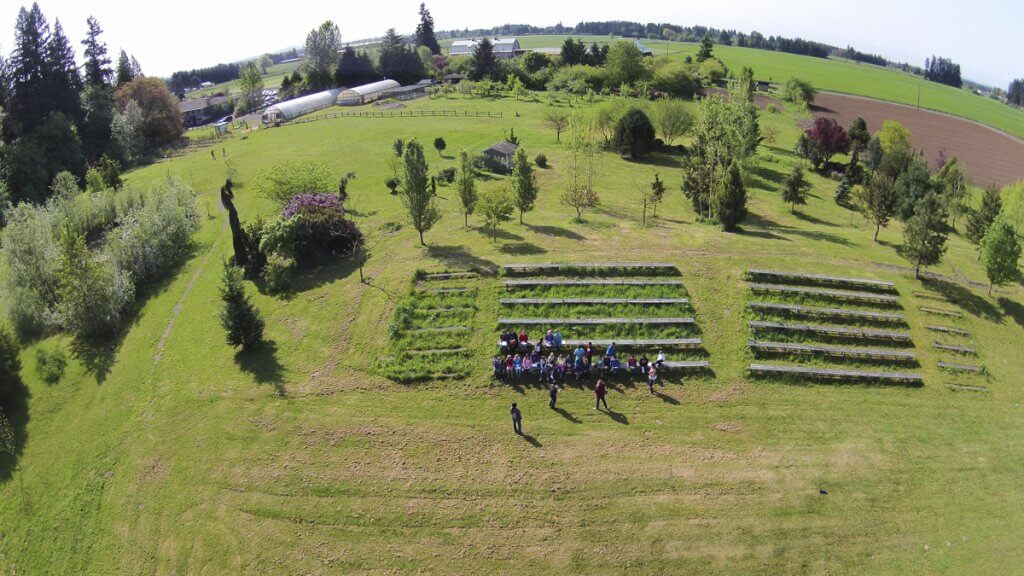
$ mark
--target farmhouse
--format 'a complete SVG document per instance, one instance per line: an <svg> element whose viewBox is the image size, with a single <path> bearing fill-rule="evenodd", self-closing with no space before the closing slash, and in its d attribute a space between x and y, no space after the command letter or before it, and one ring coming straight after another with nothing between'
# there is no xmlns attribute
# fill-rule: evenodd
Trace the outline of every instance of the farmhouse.
<svg viewBox="0 0 1024 576"><path fill-rule="evenodd" d="M262 115L262 122L270 124L285 121L329 107L333 105L342 89L333 89L281 102L267 108Z"/></svg>
<svg viewBox="0 0 1024 576"><path fill-rule="evenodd" d="M517 39L513 38L495 38L491 40L496 59L510 59L523 52ZM467 40L456 40L452 43L449 54L451 56L472 56L479 42L476 38Z"/></svg>
<svg viewBox="0 0 1024 576"><path fill-rule="evenodd" d="M183 122L186 127L199 126L213 119L219 118L229 114L234 107L230 97L226 96L212 96L188 100L179 101L179 108L182 114Z"/></svg>
<svg viewBox="0 0 1024 576"><path fill-rule="evenodd" d="M490 147L483 152L484 162L488 169L496 173L509 173L512 168L513 158L519 147L517 144L505 140Z"/></svg>
<svg viewBox="0 0 1024 576"><path fill-rule="evenodd" d="M366 104L384 97L387 92L401 87L397 81L387 79L359 86L343 90L336 98L336 104L344 106L350 106Z"/></svg>

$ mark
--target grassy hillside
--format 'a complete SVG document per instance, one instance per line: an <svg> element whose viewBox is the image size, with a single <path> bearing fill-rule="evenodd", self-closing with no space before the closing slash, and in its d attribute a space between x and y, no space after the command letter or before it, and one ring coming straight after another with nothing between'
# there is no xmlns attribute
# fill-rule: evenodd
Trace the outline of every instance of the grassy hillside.
<svg viewBox="0 0 1024 576"><path fill-rule="evenodd" d="M965 89L958 89L924 80L917 76L876 66L835 59L823 59L762 50L716 45L713 52L735 73L745 66L753 68L757 79L781 83L794 76L809 80L818 89L868 97L915 106L956 115L997 128L1020 138L1024 138L1024 112L988 98L976 95ZM656 40L641 40L656 56L667 55L680 59L697 54L697 44L671 42ZM520 41L524 48L532 49L561 46L566 36L521 36ZM613 40L606 36L578 36L586 43L607 43Z"/></svg>
<svg viewBox="0 0 1024 576"><path fill-rule="evenodd" d="M999 573L1024 563L1021 396L1024 289L1018 284L989 296L962 281L983 279L972 245L954 235L945 262L934 270L957 280L922 285L893 250L902 237L898 225L883 231L877 245L865 223L831 201L835 184L814 175L810 203L793 214L779 199L778 187L791 165L797 117L765 114L761 123L778 125L782 135L751 179L750 217L741 233L727 234L697 220L678 188L677 158L665 156L634 164L607 153L601 159L597 185L603 203L579 225L559 202L565 160L553 133L542 123L547 104L454 99L416 101L409 108L502 111L505 118L347 118L269 129L224 144L243 182L236 201L244 221L273 210L254 190L260 171L284 159L321 158L339 173L355 170L350 207L373 247L365 285L352 264L342 263L302 274L286 296L253 295L267 320L268 348L243 354L227 348L217 316L220 261L230 253L230 236L216 198L225 164L204 150L128 173L127 186L144 186L170 175L194 186L207 219L196 238L195 256L148 296L117 347L87 363L75 358L59 384L44 384L35 372L36 349L70 346L63 336L32 343L21 355L30 396L27 412L17 412L21 458L0 465L0 571L32 574L439 573L737 573L818 574ZM489 374L502 288L494 277L478 279L466 379L406 386L375 376L374 364L393 355L388 334L391 311L407 294L416 269L460 269L523 261L602 261L668 261L679 266L714 372L699 378L668 377L658 398L627 382L616 383L608 400L617 417L592 410L590 391L569 387L559 401L565 413L550 411L541 390L494 383ZM901 294L926 384L922 388L788 383L749 379L743 271L758 266L894 280ZM458 150L482 150L513 127L532 156L544 151L553 166L540 172L541 198L524 225L506 223L493 243L474 216L466 229L452 189L439 188L444 218L422 247L384 183L392 139L448 140L447 158L427 149L432 169L454 165ZM961 311L988 376L954 377L937 370L919 290L942 291ZM654 223L642 228L637 191L657 173L670 187ZM529 442L510 433L508 403L519 402ZM988 393L953 392L948 382L986 386ZM494 176L483 187L504 185Z"/></svg>
<svg viewBox="0 0 1024 576"><path fill-rule="evenodd" d="M285 76L291 75L299 66L300 62L291 62L272 65L267 69L267 73L263 75L264 88L276 88L280 86ZM237 89L237 80L217 84L211 87L191 92L186 95L186 99L193 99L206 97L219 92L230 93Z"/></svg>

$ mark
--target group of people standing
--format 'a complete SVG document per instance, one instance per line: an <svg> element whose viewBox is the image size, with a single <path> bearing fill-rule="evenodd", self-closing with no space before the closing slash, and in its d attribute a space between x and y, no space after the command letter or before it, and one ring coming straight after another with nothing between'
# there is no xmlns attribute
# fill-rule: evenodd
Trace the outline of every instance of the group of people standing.
<svg viewBox="0 0 1024 576"><path fill-rule="evenodd" d="M570 372L576 382L589 376L594 366L594 346L589 341L585 346L579 345L568 355L561 353L562 339L561 334L549 330L543 339L531 345L525 331L519 334L512 332L502 335L501 346L505 356L495 355L492 359L493 377L504 380L516 381L536 375L539 383L556 384L565 380ZM652 391L660 369L665 361L664 351L659 351L655 361L650 361L644 353L639 358L630 353L624 366L618 357L616 343L611 342L597 366L598 373L602 377L626 372L635 377L647 376L649 386Z"/></svg>

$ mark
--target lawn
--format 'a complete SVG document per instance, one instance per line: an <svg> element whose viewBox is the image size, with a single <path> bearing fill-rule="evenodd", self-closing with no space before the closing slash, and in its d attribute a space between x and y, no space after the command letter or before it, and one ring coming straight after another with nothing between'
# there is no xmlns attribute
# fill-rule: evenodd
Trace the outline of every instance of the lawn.
<svg viewBox="0 0 1024 576"><path fill-rule="evenodd" d="M35 372L36 349L71 346L64 336L34 342L22 353L23 377L31 393L26 410L15 411L21 456L0 463L0 572L26 574L136 574L623 573L922 574L1007 573L1024 564L1023 422L1020 418L1024 289L1018 284L993 293L965 282L984 280L973 246L956 234L938 272L954 280L923 285L894 251L902 233L895 223L873 244L871 227L832 201L835 183L813 174L810 204L792 213L777 191L792 162L798 117L787 113L762 116L782 133L750 179L750 216L739 234L726 234L698 220L678 188L677 158L661 155L638 164L604 153L597 177L602 203L579 223L557 199L565 179L563 152L542 120L547 103L456 99L415 101L408 108L503 112L503 118L342 118L262 130L221 143L238 170L236 202L244 222L275 209L255 192L261 171L284 159L320 158L339 173L355 171L349 207L372 247L364 285L354 264L340 263L301 274L286 295L252 294L267 321L268 347L243 354L228 348L218 319L221 260L231 254L230 234L216 196L226 163L203 150L127 173L126 186L142 187L171 175L194 187L205 220L192 258L144 298L131 326L108 353L73 359L60 383L46 385ZM395 307L409 300L416 270L486 269L512 261L667 261L678 266L692 312L714 372L705 376L665 378L653 398L639 382L615 381L608 400L613 413L595 412L589 390L571 386L560 395L561 412L548 410L546 394L531 386L508 386L489 379L505 288L490 274L473 280L474 296L453 299L474 309L464 316L432 317L441 297L419 302L410 327L471 322L469 337L435 342L466 344L465 377L400 385L379 375L399 352L389 328ZM746 270L755 266L896 281L925 382L921 388L784 382L749 378ZM454 189L438 188L444 218L421 245L384 183L393 139L448 140L445 158L426 146L432 170L455 165L458 150L484 150L513 128L531 156L544 151L552 166L540 172L541 197L524 224L503 224L494 243L475 215L465 228ZM939 290L966 316L950 324L968 329L988 374L963 378L939 371L926 324L936 323L914 291ZM642 227L637 193L657 172L670 187L657 219ZM513 436L508 418L509 403L519 402L528 439ZM986 392L955 392L949 382L985 386ZM504 179L488 175L481 187L503 186Z"/></svg>

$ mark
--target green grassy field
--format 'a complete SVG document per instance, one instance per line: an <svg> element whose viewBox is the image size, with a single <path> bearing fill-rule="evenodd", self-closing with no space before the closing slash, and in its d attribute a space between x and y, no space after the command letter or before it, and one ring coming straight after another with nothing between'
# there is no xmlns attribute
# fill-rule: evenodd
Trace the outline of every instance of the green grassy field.
<svg viewBox="0 0 1024 576"><path fill-rule="evenodd" d="M781 83L794 76L810 81L818 89L868 97L915 106L959 116L996 128L1024 139L1024 112L983 96L979 96L966 89L958 89L928 81L910 74L876 66L837 59L823 59L755 49L716 45L713 52L735 73L745 66L753 68L757 79ZM697 54L697 44L649 40L640 40L657 56L667 55L680 59ZM560 47L566 36L520 36L521 47L528 49ZM588 44L595 42L602 44L614 41L607 36L575 36Z"/></svg>
<svg viewBox="0 0 1024 576"><path fill-rule="evenodd" d="M454 99L415 101L409 108L503 111L504 118L345 118L262 130L223 144L240 172L236 201L244 221L273 211L255 192L260 171L283 159L321 158L339 173L355 171L349 206L373 248L363 285L353 264L341 263L301 274L285 296L253 295L267 322L268 348L241 354L227 347L218 318L221 259L231 254L230 236L215 193L224 178L224 161L203 150L126 174L127 186L142 187L171 175L194 187L204 220L192 258L148 295L117 347L87 363L75 358L60 383L46 385L35 371L36 349L71 346L64 336L32 343L22 354L29 409L14 413L21 457L0 463L0 572L24 574L202 574L559 573L986 574L1015 572L1024 562L1023 422L1020 417L1024 295L1021 284L997 290L992 298L963 280L983 281L973 245L953 235L946 260L933 270L957 280L921 284L894 251L902 236L898 225L883 230L877 245L867 224L831 201L835 184L814 174L810 203L792 215L777 191L792 162L797 118L786 113L761 117L782 130L776 150L766 150L749 188L751 216L736 235L699 222L678 188L677 158L661 156L640 164L603 154L597 179L602 202L580 225L558 200L563 184L563 152L542 121L548 104ZM407 300L415 270L485 268L511 261L669 261L678 267L714 373L694 378L667 377L653 398L642 384L618 381L608 397L615 415L593 411L590 391L572 386L561 394L562 413L548 410L546 394L531 386L508 386L489 379L503 288L494 276L476 279L464 378L402 386L378 375L397 353L388 329L395 306ZM744 271L753 266L895 280L926 383L919 388L750 380ZM547 153L552 168L540 171L541 197L525 224L503 224L495 243L474 216L466 229L453 189L439 188L444 218L421 246L384 183L392 139L448 140L446 158L427 148L432 170L454 164L458 150L482 151L513 127L531 155ZM919 310L921 289L944 293L966 316L954 324L968 329L988 375L958 378L939 371L925 325L937 321ZM670 186L658 218L643 228L637 191L658 173ZM527 440L512 435L507 414L511 401L522 406ZM953 392L949 382L985 386L988 392ZM481 186L501 186L504 180L489 176Z"/></svg>
<svg viewBox="0 0 1024 576"><path fill-rule="evenodd" d="M276 88L280 86L285 76L291 75L299 66L301 62L291 62L272 65L267 69L267 73L263 75L264 88ZM211 87L189 92L186 96L187 99L192 99L203 98L214 94L220 92L227 94L234 92L237 88L237 80L217 84Z"/></svg>

